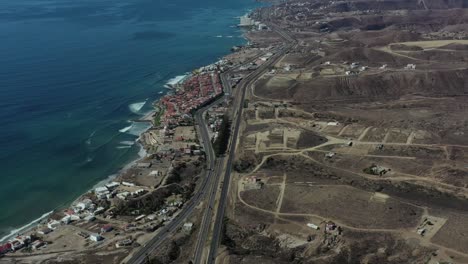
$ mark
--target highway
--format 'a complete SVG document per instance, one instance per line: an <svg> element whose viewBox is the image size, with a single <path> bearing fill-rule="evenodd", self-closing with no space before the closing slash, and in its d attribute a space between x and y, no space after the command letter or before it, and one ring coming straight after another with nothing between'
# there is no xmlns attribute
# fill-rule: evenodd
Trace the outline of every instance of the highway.
<svg viewBox="0 0 468 264"><path fill-rule="evenodd" d="M204 197L208 188L214 184L211 184L211 180L219 177L212 177L217 174L215 168L219 168L214 151L212 147L208 132L208 129L204 120L203 115L208 108L224 100L224 96L211 104L198 110L195 115L195 120L198 125L198 131L200 134L206 155L207 161L207 169L203 178L200 188L188 202L184 206L174 219L165 226L147 243L137 252L126 262L128 263L135 264L146 263L149 253L157 249L162 243L168 239L169 235L175 232L186 220Z"/></svg>
<svg viewBox="0 0 468 264"><path fill-rule="evenodd" d="M274 25L270 27L283 37L288 44L282 47L277 48L274 56L252 73L242 80L239 84L237 89L241 89L241 98L237 105L238 109L235 116L234 127L228 153L225 175L224 174L223 184L220 196L214 224L210 247L208 257L206 263L211 264L216 262L217 251L222 233L224 216L225 211L227 204L227 199L231 177L232 166L234 159L237 142L241 121L242 120L243 104L248 87L262 75L267 71L269 67L277 63L277 62L296 42L287 34Z"/></svg>
<svg viewBox="0 0 468 264"><path fill-rule="evenodd" d="M193 212L197 205L207 196L208 198L208 205L204 214L195 251L195 263L200 263L202 256L204 246L209 233L216 197L217 189L219 182L224 161L222 158L217 160L208 133L208 128L203 117L206 110L224 100L226 96L223 96L214 102L198 110L195 114L195 119L204 149L206 153L207 163L207 170L199 188L194 195L184 206L174 219L165 226L148 242L139 249L126 263L137 264L146 263L150 253L154 251L174 233L186 220ZM219 203L216 212L216 216L208 259L208 263L214 262L221 232L226 202L230 179L230 176L240 124L243 107L243 102L245 98L246 88L249 85L260 76L283 55L286 49L279 48L274 56L262 66L242 80L237 87L242 90L241 100L238 104L239 108L235 120L235 125L228 151L228 160ZM241 66L240 65L222 74L221 79L225 93L231 95L232 90L225 76L233 70ZM246 65L250 60L242 65ZM290 41L285 37L288 42Z"/></svg>

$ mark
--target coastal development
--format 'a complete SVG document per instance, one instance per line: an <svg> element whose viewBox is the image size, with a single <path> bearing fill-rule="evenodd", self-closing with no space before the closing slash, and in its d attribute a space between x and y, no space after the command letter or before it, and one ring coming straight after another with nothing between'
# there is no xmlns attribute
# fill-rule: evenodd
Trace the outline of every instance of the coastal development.
<svg viewBox="0 0 468 264"><path fill-rule="evenodd" d="M23 263L210 263L468 263L468 168L468 126L466 122L468 85L468 10L461 2L432 0L416 1L334 1L292 0L258 9L240 19L239 26L245 28L248 45L233 47L233 53L212 64L194 70L170 83L171 91L154 104L155 111L140 121L152 124L138 139L147 154L115 178L85 194L67 208L57 211L33 228L0 245L0 262Z"/></svg>

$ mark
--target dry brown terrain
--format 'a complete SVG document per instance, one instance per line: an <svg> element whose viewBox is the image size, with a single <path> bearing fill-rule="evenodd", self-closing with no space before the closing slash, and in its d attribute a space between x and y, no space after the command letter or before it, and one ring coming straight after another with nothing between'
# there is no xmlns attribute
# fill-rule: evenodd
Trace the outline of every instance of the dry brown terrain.
<svg viewBox="0 0 468 264"><path fill-rule="evenodd" d="M419 0L376 1L372 0L337 1L293 0L260 9L252 16L289 33L297 42L276 64L273 71L263 75L247 91L249 103L244 113L240 149L236 154L235 174L224 235L226 250L219 259L226 263L468 263L467 233L468 201L468 100L468 11L465 1ZM268 32L253 32L249 36L251 40L265 46ZM277 45L276 33L270 32L271 44ZM255 181L262 183L261 188L250 190Z"/></svg>

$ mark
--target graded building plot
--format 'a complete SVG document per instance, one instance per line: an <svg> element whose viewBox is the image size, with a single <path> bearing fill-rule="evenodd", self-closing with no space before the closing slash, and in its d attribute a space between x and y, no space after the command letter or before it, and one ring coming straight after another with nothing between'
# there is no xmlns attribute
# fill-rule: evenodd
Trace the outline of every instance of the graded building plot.
<svg viewBox="0 0 468 264"><path fill-rule="evenodd" d="M328 140L324 137L321 136L316 133L311 131L306 130L301 132L299 137L297 141L297 148L301 149L306 148L308 148L320 145L327 142Z"/></svg>
<svg viewBox="0 0 468 264"><path fill-rule="evenodd" d="M389 143L406 143L409 136L410 136L411 132L412 131L401 129L393 128L388 131L388 134L386 142Z"/></svg>
<svg viewBox="0 0 468 264"><path fill-rule="evenodd" d="M388 129L386 128L377 127L373 127L369 129L366 134L361 140L361 141L376 142L381 142L384 140L386 133L387 135Z"/></svg>
<svg viewBox="0 0 468 264"><path fill-rule="evenodd" d="M468 40L459 40L452 39L448 40L436 40L424 41L420 41L402 42L389 44L392 45L399 44L409 46L415 46L420 47L424 49L436 48L447 45L452 44L463 44L468 45Z"/></svg>
<svg viewBox="0 0 468 264"><path fill-rule="evenodd" d="M315 186L311 187L303 186L295 186L287 185L282 204L282 213L312 214L338 221L355 228L370 229L394 229L415 227L418 223L422 214L422 209L399 201L391 198L387 199L386 204L379 201L371 201L371 197L375 194L352 187L346 186Z"/></svg>
<svg viewBox="0 0 468 264"><path fill-rule="evenodd" d="M350 138L354 139L358 139L361 134L363 133L366 128L367 127L357 124L350 124L352 125L348 125L340 135L342 137Z"/></svg>
<svg viewBox="0 0 468 264"><path fill-rule="evenodd" d="M321 131L322 133L332 135L338 135L340 132L344 127L344 125L340 123L334 122L329 122L328 121Z"/></svg>
<svg viewBox="0 0 468 264"><path fill-rule="evenodd" d="M430 240L442 227L446 223L447 219L439 217L427 215L428 216L424 216L421 222L417 228L416 231L417 233L426 239Z"/></svg>
<svg viewBox="0 0 468 264"><path fill-rule="evenodd" d="M277 100L287 100L292 98L295 93L297 81L296 80L298 74L279 74L269 77L263 78L256 82L254 86L254 94L257 96Z"/></svg>
<svg viewBox="0 0 468 264"><path fill-rule="evenodd" d="M371 199L370 197L371 202L375 202L386 203L386 201L391 197L388 195L383 193L377 192L375 192L371 197Z"/></svg>
<svg viewBox="0 0 468 264"><path fill-rule="evenodd" d="M439 142L440 138L426 131L422 130L417 130L413 132L413 138L411 143L416 144L433 144Z"/></svg>
<svg viewBox="0 0 468 264"><path fill-rule="evenodd" d="M374 148L369 149L369 154L373 155L388 156L408 157L412 157L424 159L436 159L438 160L446 158L446 154L444 150L440 147L433 147L415 146L407 145L409 146L401 145L396 145L384 144L380 148L376 144Z"/></svg>
<svg viewBox="0 0 468 264"><path fill-rule="evenodd" d="M253 189L249 190L241 191L240 195L243 200L248 204L259 208L272 211L276 210L277 203L277 199L280 192L280 187L272 185L266 185L259 189Z"/></svg>
<svg viewBox="0 0 468 264"><path fill-rule="evenodd" d="M411 159L400 158L382 157L364 156L348 155L343 153L333 152L336 153L332 158L327 157L325 153L321 152L315 152L311 151L306 153L316 160L330 166L348 170L357 173L364 173L364 169L371 167L373 165L389 169L385 174L377 176L381 178L389 178L398 176L402 176L399 174L409 174L421 177L430 177L432 170L433 163L431 160Z"/></svg>
<svg viewBox="0 0 468 264"><path fill-rule="evenodd" d="M446 247L454 249L461 252L468 253L468 216L460 214L450 214L447 221L431 239L432 242Z"/></svg>
<svg viewBox="0 0 468 264"><path fill-rule="evenodd" d="M431 171L431 173L432 177L438 181L458 187L467 188L468 186L468 168L464 169L456 168L449 166L437 166L439 167L434 167Z"/></svg>

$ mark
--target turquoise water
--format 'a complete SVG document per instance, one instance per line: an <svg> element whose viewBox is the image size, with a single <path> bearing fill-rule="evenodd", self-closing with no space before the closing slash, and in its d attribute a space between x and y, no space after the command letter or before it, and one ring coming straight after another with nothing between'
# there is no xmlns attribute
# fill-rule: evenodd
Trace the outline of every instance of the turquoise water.
<svg viewBox="0 0 468 264"><path fill-rule="evenodd" d="M150 103L158 98L160 91L166 91L163 85L171 78L212 62L229 52L230 46L245 43L238 28L233 27L238 21L238 17L257 5L251 0L198 1L178 0L2 0L0 5L0 121L2 125L0 131L0 212L0 238L19 227L58 207L68 203L100 181L115 173L127 163L137 157L139 149L133 142L144 127L130 124L127 120L139 117L150 109Z"/></svg>

